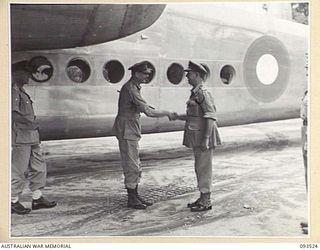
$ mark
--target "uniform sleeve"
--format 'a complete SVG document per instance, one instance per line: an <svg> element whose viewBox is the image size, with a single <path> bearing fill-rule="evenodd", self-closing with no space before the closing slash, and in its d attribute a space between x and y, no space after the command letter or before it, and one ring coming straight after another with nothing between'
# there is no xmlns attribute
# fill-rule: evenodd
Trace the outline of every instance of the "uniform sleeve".
<svg viewBox="0 0 320 250"><path fill-rule="evenodd" d="M13 113L15 111L20 113L19 106L20 100L20 96L18 90L17 90L14 88L12 88L12 98L11 109Z"/></svg>
<svg viewBox="0 0 320 250"><path fill-rule="evenodd" d="M129 92L131 99L132 103L136 106L140 113L141 112L145 112L149 107L147 103L142 97L140 93L137 89L133 88L131 88Z"/></svg>
<svg viewBox="0 0 320 250"><path fill-rule="evenodd" d="M199 91L196 98L197 98L197 101L200 105L204 114L204 118L216 120L216 109L213 98L209 92L205 90L201 90L203 91Z"/></svg>
<svg viewBox="0 0 320 250"><path fill-rule="evenodd" d="M300 117L304 120L308 120L308 94L305 94L302 100L300 110Z"/></svg>

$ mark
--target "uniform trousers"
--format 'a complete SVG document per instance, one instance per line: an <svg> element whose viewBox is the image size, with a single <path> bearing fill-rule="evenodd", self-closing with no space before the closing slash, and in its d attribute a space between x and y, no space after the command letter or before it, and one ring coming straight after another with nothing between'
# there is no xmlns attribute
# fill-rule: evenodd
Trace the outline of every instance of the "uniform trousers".
<svg viewBox="0 0 320 250"><path fill-rule="evenodd" d="M135 189L139 182L140 182L141 174L142 171L140 166L139 149L139 141L137 140L130 140L119 138L118 139L119 146L121 158L121 164L123 169L124 175L124 181L125 187L131 189Z"/></svg>
<svg viewBox="0 0 320 250"><path fill-rule="evenodd" d="M206 193L211 192L212 188L212 164L213 148L209 148L208 150L203 151L202 152L200 147L193 147L194 156L195 160L195 164L194 164L197 180L199 191L202 193Z"/></svg>
<svg viewBox="0 0 320 250"><path fill-rule="evenodd" d="M308 157L307 138L307 133L308 127L305 125L304 124L301 128L302 147L302 151L304 164L305 172L305 177L306 187L308 191Z"/></svg>
<svg viewBox="0 0 320 250"><path fill-rule="evenodd" d="M11 178L11 196L16 197L20 195L23 191L25 184L28 179L29 182L29 187L31 191L34 191L45 187L47 171L46 164L41 151L40 145L12 145L12 155Z"/></svg>

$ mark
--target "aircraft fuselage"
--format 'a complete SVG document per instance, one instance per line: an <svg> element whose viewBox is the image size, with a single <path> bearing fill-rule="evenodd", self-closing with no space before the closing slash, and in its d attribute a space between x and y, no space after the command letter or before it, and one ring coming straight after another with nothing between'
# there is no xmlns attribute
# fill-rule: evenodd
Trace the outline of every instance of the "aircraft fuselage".
<svg viewBox="0 0 320 250"><path fill-rule="evenodd" d="M47 60L52 68L49 79L44 81L32 80L26 88L28 92L35 101L34 105L43 140L79 138L113 135L112 128L117 111L118 91L129 78L131 73L127 69L133 64L146 59L154 68L155 73L150 83L142 85L142 95L149 104L157 109L174 111L184 114L191 87L187 83L181 70L187 66L189 60L195 60L206 64L211 69L211 75L204 85L213 95L217 109L218 126L227 126L298 117L301 98L307 83L306 69L308 48L308 26L256 14L248 14L230 9L226 12L225 5L214 4L202 5L203 11L194 11L192 5L173 5L169 4L159 19L150 27L129 36L103 44L82 48L55 50L20 52L13 53L13 61L38 57ZM151 133L181 130L185 124L180 121L169 122L167 118L148 118L142 114L142 133ZM70 78L72 67L84 68L86 76L84 81L76 82Z"/></svg>

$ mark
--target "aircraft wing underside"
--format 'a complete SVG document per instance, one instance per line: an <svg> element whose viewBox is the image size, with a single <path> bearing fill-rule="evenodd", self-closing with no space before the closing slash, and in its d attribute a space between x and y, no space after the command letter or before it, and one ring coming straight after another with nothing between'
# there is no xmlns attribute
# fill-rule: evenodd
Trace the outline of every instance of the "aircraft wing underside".
<svg viewBox="0 0 320 250"><path fill-rule="evenodd" d="M118 4L92 5L79 4L81 5L73 5L19 4L11 4L11 45L13 51L52 49L69 48L96 44L114 40L127 36L148 27L156 21L163 12L165 5L157 4Z"/></svg>

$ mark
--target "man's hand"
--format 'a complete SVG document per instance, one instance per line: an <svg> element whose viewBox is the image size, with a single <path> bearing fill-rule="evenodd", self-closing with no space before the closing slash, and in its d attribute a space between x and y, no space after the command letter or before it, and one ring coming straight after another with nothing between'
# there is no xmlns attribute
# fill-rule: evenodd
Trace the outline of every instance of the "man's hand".
<svg viewBox="0 0 320 250"><path fill-rule="evenodd" d="M170 121L176 120L177 119L179 115L175 112L170 112L172 113L168 113L168 117Z"/></svg>
<svg viewBox="0 0 320 250"><path fill-rule="evenodd" d="M205 151L209 149L209 137L205 137L202 139L201 146L201 151Z"/></svg>

